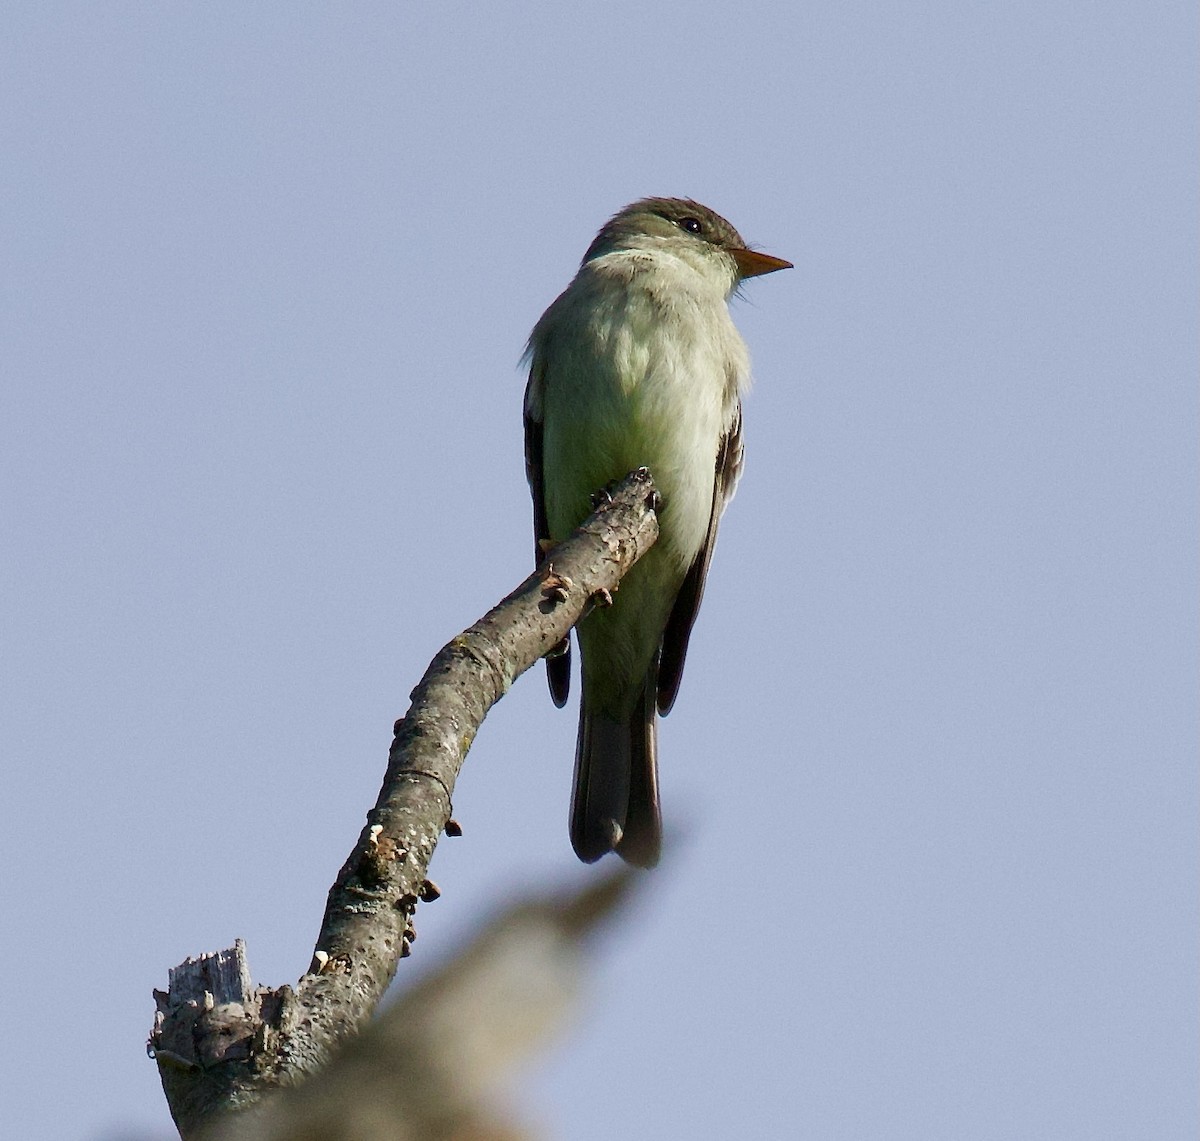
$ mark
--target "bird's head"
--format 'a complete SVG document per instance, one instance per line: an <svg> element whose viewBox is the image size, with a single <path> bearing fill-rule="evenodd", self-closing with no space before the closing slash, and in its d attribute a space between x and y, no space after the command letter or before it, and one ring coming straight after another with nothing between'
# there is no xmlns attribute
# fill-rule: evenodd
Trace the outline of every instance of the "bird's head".
<svg viewBox="0 0 1200 1141"><path fill-rule="evenodd" d="M630 204L611 218L595 237L583 259L585 264L594 258L618 251L663 249L698 265L719 264L729 275L731 288L743 279L791 267L793 263L748 248L738 231L721 215L694 200L677 198L646 198Z"/></svg>

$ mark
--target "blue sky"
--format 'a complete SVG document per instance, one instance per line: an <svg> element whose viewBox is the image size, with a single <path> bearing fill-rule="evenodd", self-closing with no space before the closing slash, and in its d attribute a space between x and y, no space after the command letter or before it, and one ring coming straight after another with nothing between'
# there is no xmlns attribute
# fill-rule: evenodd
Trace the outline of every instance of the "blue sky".
<svg viewBox="0 0 1200 1141"><path fill-rule="evenodd" d="M725 522L679 703L661 728L663 796L674 847L625 926L601 945L589 1001L572 1033L531 1072L514 1097L555 1138L723 1136L1053 1140L1193 1136L1196 1107L1196 419L1195 11L1183 4L1049 3L486 5L10 4L0 42L2 308L0 636L7 668L0 699L6 757L4 1071L18 1080L0 1108L0 1134L102 1141L170 1135L164 1100L142 1047L168 966L244 936L258 982L290 982L307 966L326 891L379 787L392 722L434 651L524 577L531 540L520 425L523 340L608 215L645 193L697 197L796 270L749 283L734 313L754 356L745 477ZM419 912L418 971L515 887L586 878L565 837L575 723L531 674L488 716L455 798L467 834L434 857L443 900Z"/></svg>

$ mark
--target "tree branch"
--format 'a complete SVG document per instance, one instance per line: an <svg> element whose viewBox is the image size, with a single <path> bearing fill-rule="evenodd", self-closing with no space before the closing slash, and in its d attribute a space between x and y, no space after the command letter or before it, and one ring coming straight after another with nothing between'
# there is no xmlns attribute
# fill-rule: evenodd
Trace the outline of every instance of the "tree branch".
<svg viewBox="0 0 1200 1141"><path fill-rule="evenodd" d="M295 988L251 989L243 948L186 962L171 972L169 993L156 992L158 1011L150 1041L173 1117L184 1139L193 1136L224 1112L252 1105L271 1089L292 1084L324 1067L336 1047L366 1024L411 943L416 903L437 898L438 890L426 877L429 860L450 816L452 791L466 754L487 712L519 676L565 637L598 597L615 590L621 578L657 539L656 495L650 475L645 468L626 477L585 523L551 552L551 558L490 612L440 650L413 693L409 712L397 723L382 789L356 844L331 889L312 964Z"/></svg>

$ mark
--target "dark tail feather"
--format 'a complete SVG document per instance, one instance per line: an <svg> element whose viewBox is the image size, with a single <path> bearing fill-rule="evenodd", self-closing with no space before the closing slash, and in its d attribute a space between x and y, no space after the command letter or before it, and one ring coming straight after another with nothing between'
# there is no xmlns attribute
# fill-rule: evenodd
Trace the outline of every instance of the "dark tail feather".
<svg viewBox="0 0 1200 1141"><path fill-rule="evenodd" d="M655 684L656 670L651 669L638 705L626 721L589 711L586 694L582 697L570 826L572 846L581 860L591 863L614 849L626 862L643 867L654 867L660 859L662 833L656 763Z"/></svg>
<svg viewBox="0 0 1200 1141"><path fill-rule="evenodd" d="M645 868L652 868L659 863L662 844L662 826L658 784L656 708L657 670L651 669L644 689L641 716L634 715L630 723L631 755L628 804L622 838L616 847L617 854L628 863Z"/></svg>

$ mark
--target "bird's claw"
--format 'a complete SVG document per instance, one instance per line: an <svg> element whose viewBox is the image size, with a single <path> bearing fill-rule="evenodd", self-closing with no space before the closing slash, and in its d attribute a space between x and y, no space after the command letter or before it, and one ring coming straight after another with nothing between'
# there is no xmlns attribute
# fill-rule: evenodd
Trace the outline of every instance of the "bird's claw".
<svg viewBox="0 0 1200 1141"><path fill-rule="evenodd" d="M546 597L553 602L560 603L566 601L570 590L574 585L573 580L566 576L558 574L554 569L552 563L548 563L543 576L542 589Z"/></svg>

